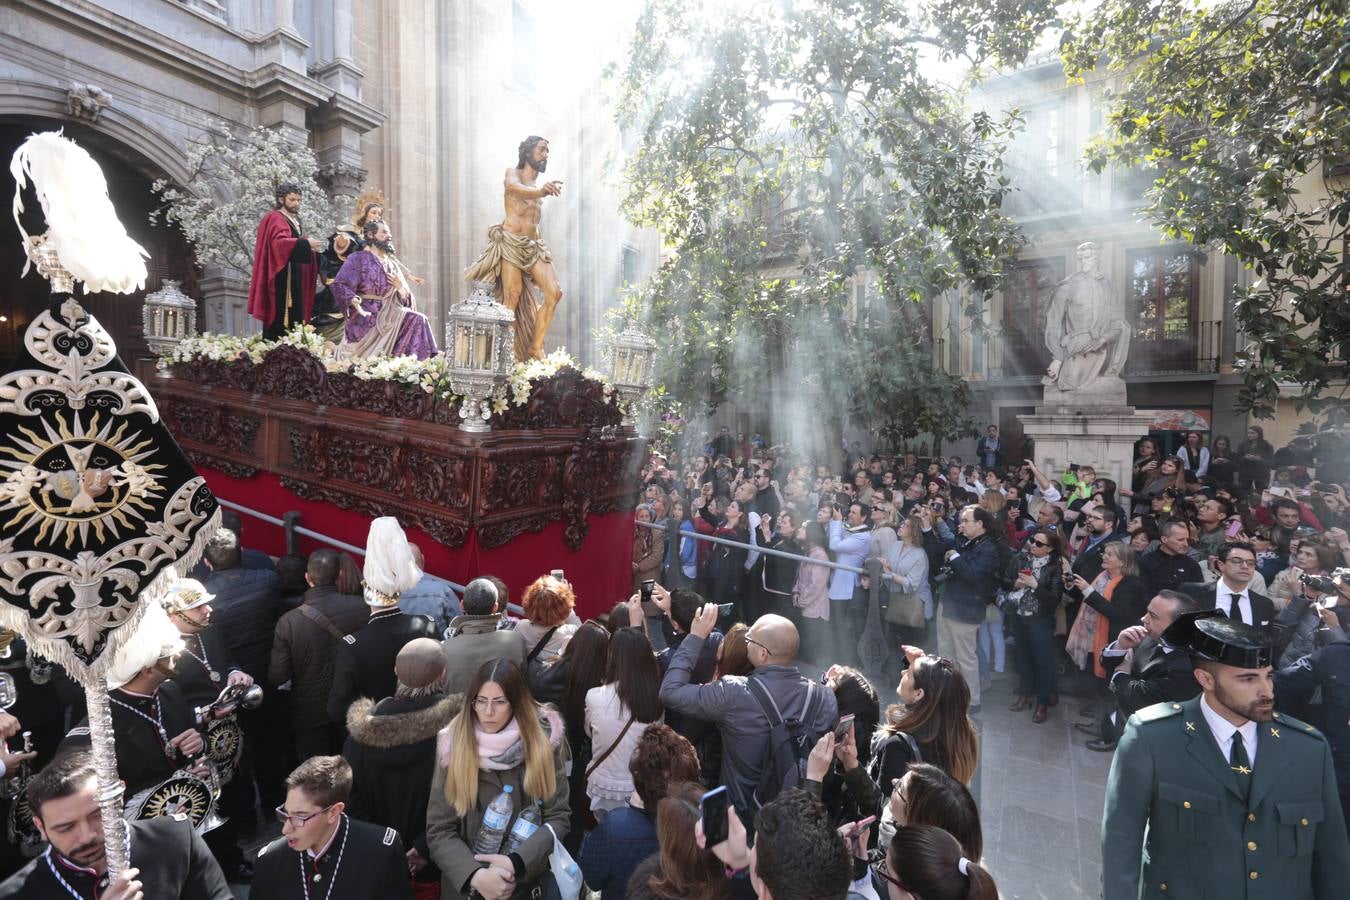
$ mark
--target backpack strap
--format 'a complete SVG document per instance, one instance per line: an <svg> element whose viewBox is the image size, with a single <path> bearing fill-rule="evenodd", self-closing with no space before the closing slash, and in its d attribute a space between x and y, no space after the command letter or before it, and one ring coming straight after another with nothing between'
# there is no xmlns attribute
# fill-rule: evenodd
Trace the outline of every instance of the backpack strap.
<svg viewBox="0 0 1350 900"><path fill-rule="evenodd" d="M771 729L785 723L783 717L771 695L759 680L752 675L746 678L747 687L760 706L769 723Z"/></svg>
<svg viewBox="0 0 1350 900"><path fill-rule="evenodd" d="M558 626L554 626L544 633L544 634L525 659L526 666L530 663L538 656L548 643L551 638L558 629Z"/></svg>
<svg viewBox="0 0 1350 900"><path fill-rule="evenodd" d="M868 765L868 773L872 780L884 791L888 788L880 783L882 769L886 748L893 743L888 738L877 744ZM912 756L912 763L924 762L919 745L912 735L902 731L895 731L889 737L903 739Z"/></svg>
<svg viewBox="0 0 1350 900"><path fill-rule="evenodd" d="M330 619L320 611L309 605L302 604L299 608L301 614L322 628L340 642L348 636L338 629Z"/></svg>

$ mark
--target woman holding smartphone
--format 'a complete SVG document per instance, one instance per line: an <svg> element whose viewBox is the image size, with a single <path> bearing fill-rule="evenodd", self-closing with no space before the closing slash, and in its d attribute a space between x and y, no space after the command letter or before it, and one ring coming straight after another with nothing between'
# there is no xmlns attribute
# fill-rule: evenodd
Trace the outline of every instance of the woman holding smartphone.
<svg viewBox="0 0 1350 900"><path fill-rule="evenodd" d="M906 665L897 692L902 703L888 707L871 741L871 760L863 767L853 729L848 730L842 741L836 742L833 732L827 732L813 752L832 752L842 765L845 780L860 809L880 810L890 788L915 762L931 763L962 783L969 785L977 766L979 753L978 738L968 716L970 691L959 669L949 659L924 653L920 648L904 646ZM864 767L867 778L859 778L853 770Z"/></svg>

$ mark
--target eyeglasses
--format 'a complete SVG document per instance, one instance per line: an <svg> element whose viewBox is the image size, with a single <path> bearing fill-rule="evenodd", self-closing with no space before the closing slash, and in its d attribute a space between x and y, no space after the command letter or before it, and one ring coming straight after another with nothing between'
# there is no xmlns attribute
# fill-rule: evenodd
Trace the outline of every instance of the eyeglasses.
<svg viewBox="0 0 1350 900"><path fill-rule="evenodd" d="M1230 557L1224 561L1227 564L1245 567L1255 567L1256 562L1253 558L1237 557Z"/></svg>
<svg viewBox="0 0 1350 900"><path fill-rule="evenodd" d="M510 705L510 701L505 698L498 698L490 699L482 697L477 697L472 701L472 705L475 711L482 712L491 709L494 711Z"/></svg>
<svg viewBox="0 0 1350 900"><path fill-rule="evenodd" d="M773 651L761 642L760 642L747 636L745 638L746 642L753 645L758 646L766 652L769 656L774 656Z"/></svg>
<svg viewBox="0 0 1350 900"><path fill-rule="evenodd" d="M307 814L292 814L287 812L283 806L276 807L274 812L278 821L284 825L288 823L294 828L298 828L303 827L306 823L330 809L337 804L332 804L313 813Z"/></svg>
<svg viewBox="0 0 1350 900"><path fill-rule="evenodd" d="M886 860L883 858L872 865L871 869L873 873L888 883L897 887L901 890L910 893L908 888L905 884L889 873L886 869Z"/></svg>
<svg viewBox="0 0 1350 900"><path fill-rule="evenodd" d="M1030 542L1038 546L1046 548L1050 548L1052 546L1051 542L1034 539Z"/></svg>

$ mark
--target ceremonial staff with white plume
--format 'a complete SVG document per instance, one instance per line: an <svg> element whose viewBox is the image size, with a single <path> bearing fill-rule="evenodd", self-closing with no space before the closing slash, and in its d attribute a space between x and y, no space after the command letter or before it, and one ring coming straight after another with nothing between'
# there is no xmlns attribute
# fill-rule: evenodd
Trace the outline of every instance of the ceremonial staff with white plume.
<svg viewBox="0 0 1350 900"><path fill-rule="evenodd" d="M58 132L31 135L14 154L10 168L16 182L13 210L29 264L51 282L51 304L29 323L11 369L0 377L0 625L18 632L36 652L63 666L85 691L110 876L128 868L128 846L105 675L120 647L137 628L147 604L154 602L194 565L206 540L219 524L219 506L163 424L152 396L121 362L112 339L74 297L75 282L83 282L85 292L132 293L144 288L148 253L127 234L110 201L103 172L89 154ZM46 216L47 233L29 236L21 221L23 191L30 184Z"/></svg>

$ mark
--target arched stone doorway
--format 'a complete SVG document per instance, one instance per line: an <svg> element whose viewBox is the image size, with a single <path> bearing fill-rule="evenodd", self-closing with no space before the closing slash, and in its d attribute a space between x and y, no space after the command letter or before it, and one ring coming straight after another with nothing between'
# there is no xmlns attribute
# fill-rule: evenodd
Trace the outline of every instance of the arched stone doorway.
<svg viewBox="0 0 1350 900"><path fill-rule="evenodd" d="M32 132L59 129L89 152L103 169L112 202L129 234L150 253L146 290L129 295L94 294L82 301L116 341L121 357L130 365L135 357L148 355L141 324L143 295L158 290L166 277L181 281L183 292L200 300L199 275L191 247L178 229L149 222L150 213L159 203L151 188L152 181L164 174L153 163L112 137L81 124L27 116L0 116L0 160L6 167L15 150ZM0 364L7 366L29 321L45 306L49 284L33 271L21 278L25 260L18 230L8 210L14 184L7 178L0 193L6 209L0 220L0 318ZM29 191L25 199L25 227L31 234L45 231L40 208Z"/></svg>

